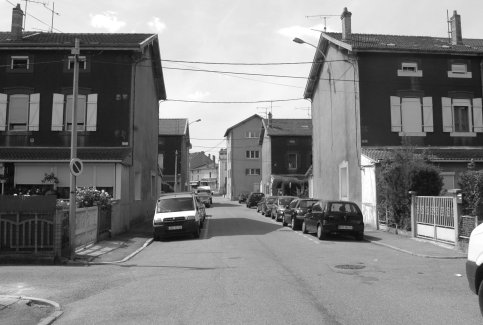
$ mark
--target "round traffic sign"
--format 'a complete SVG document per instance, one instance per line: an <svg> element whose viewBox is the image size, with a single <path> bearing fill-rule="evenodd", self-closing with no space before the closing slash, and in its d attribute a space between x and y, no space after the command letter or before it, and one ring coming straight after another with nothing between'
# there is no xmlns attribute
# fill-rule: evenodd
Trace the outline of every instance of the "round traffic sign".
<svg viewBox="0 0 483 325"><path fill-rule="evenodd" d="M71 174L75 176L79 176L82 173L83 169L83 162L78 158L74 158L71 160L69 165Z"/></svg>

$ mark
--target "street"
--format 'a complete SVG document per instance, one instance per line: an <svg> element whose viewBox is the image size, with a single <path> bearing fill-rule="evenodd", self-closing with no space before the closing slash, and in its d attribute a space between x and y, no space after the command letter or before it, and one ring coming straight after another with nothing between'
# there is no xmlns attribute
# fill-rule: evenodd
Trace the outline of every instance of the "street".
<svg viewBox="0 0 483 325"><path fill-rule="evenodd" d="M351 238L330 238L326 241L319 241L315 236L292 230L240 204L216 196L213 206L207 210L209 217L199 239L179 238L162 242L154 242L129 261L118 265L72 266L1 266L0 271L0 290L3 294L35 296L53 300L60 304L65 312L54 324L348 324L481 324L482 319L478 309L477 297L469 291L465 273L464 259L428 259L410 255L366 242L359 242Z"/></svg>

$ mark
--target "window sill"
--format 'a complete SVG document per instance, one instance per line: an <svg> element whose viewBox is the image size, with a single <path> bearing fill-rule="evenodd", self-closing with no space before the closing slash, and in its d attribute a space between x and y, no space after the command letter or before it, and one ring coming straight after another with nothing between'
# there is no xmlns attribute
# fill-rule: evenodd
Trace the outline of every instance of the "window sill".
<svg viewBox="0 0 483 325"><path fill-rule="evenodd" d="M448 71L448 78L472 78L472 74L471 72L461 73L457 73L450 71Z"/></svg>
<svg viewBox="0 0 483 325"><path fill-rule="evenodd" d="M412 133L404 132L399 132L399 136L405 137L404 136L408 137L413 136L421 137L426 136L426 132L410 132Z"/></svg>
<svg viewBox="0 0 483 325"><path fill-rule="evenodd" d="M422 77L423 75L423 74L422 70L416 71L415 72L409 71L397 70L397 76L402 77Z"/></svg>
<svg viewBox="0 0 483 325"><path fill-rule="evenodd" d="M478 135L474 132L451 132L450 135L452 137L475 137Z"/></svg>

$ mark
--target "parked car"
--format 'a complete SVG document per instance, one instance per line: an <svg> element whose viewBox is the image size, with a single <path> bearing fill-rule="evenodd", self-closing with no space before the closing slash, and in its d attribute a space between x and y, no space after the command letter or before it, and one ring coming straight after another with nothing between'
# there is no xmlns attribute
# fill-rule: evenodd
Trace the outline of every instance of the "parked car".
<svg viewBox="0 0 483 325"><path fill-rule="evenodd" d="M247 208L251 208L252 206L256 206L261 199L265 196L264 193L257 192L254 192L250 193L246 201L246 204Z"/></svg>
<svg viewBox="0 0 483 325"><path fill-rule="evenodd" d="M292 200L286 210L284 211L282 219L283 226L290 224L293 230L297 230L301 228L304 218L305 214L307 213L308 209L312 207L312 205L318 202L318 200L313 198L298 198L293 200Z"/></svg>
<svg viewBox="0 0 483 325"><path fill-rule="evenodd" d="M363 240L364 230L363 216L360 209L356 203L348 201L318 201L309 209L304 218L302 225L302 233L316 233L318 238L321 240L326 239L328 234L351 234L358 240Z"/></svg>
<svg viewBox="0 0 483 325"><path fill-rule="evenodd" d="M298 198L294 196L278 196L274 203L273 204L271 210L271 217L277 221L283 220L282 219L282 217L285 210L292 200Z"/></svg>
<svg viewBox="0 0 483 325"><path fill-rule="evenodd" d="M204 204L205 207L209 208L212 204L212 199L210 194L205 192L198 192L197 196L196 194L198 200L203 204Z"/></svg>
<svg viewBox="0 0 483 325"><path fill-rule="evenodd" d="M247 196L248 198L249 193L244 192L240 194L239 194L238 198L238 202L241 203L242 203L246 202Z"/></svg>
<svg viewBox="0 0 483 325"><path fill-rule="evenodd" d="M186 234L192 234L195 238L199 238L201 229L203 225L205 215L204 210L200 208L199 203L195 195L190 192L181 192L177 193L162 194L157 200L155 208L155 213L153 219L153 236L155 240L161 240L170 236Z"/></svg>
<svg viewBox="0 0 483 325"><path fill-rule="evenodd" d="M277 197L275 196L269 196L267 197L266 197L264 202L262 206L261 207L261 214L267 216L265 217L270 217L271 215L271 210L273 205L276 201Z"/></svg>
<svg viewBox="0 0 483 325"><path fill-rule="evenodd" d="M467 279L469 284L470 290L474 293L478 295L479 299L479 305L481 314L483 315L483 224L480 224L471 232L469 240L467 258L466 265L466 269Z"/></svg>

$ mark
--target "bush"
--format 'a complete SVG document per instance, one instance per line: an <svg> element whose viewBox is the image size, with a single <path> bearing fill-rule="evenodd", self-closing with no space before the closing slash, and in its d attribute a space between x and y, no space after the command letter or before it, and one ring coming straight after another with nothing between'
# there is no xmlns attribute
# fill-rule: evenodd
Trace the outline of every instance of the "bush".
<svg viewBox="0 0 483 325"><path fill-rule="evenodd" d="M472 216L477 216L479 211L478 208L482 201L483 195L483 171L479 170L475 170L475 165L473 161L468 164L468 170L461 174L459 180L459 185L463 199L462 207L464 212Z"/></svg>
<svg viewBox="0 0 483 325"><path fill-rule="evenodd" d="M438 168L432 165L427 161L425 153L417 154L410 147L403 147L403 148L388 152L388 158L383 161L377 180L377 190L379 197L379 205L380 209L379 213L387 215L387 224L393 224L402 229L410 230L410 200L409 191L416 191L417 195L428 196L434 196L439 195L443 186L443 181Z"/></svg>
<svg viewBox="0 0 483 325"><path fill-rule="evenodd" d="M78 187L76 191L76 203L78 207L90 207L95 205L102 206L110 205L112 199L108 193L103 190L102 191L98 190L94 187Z"/></svg>

